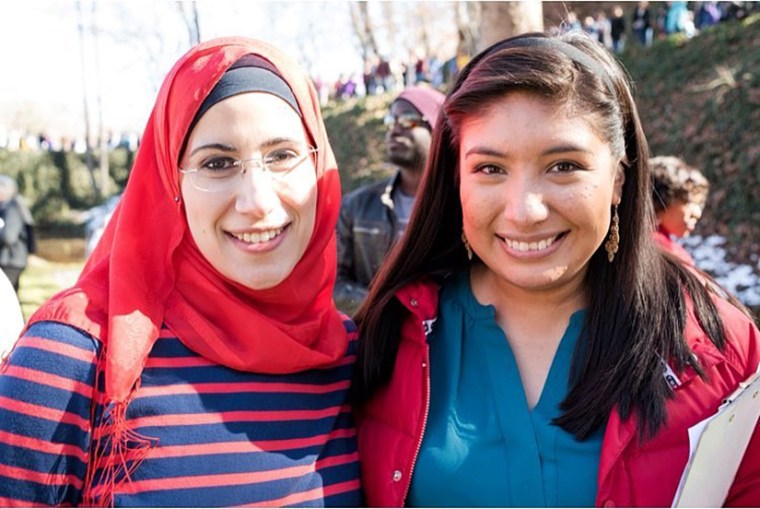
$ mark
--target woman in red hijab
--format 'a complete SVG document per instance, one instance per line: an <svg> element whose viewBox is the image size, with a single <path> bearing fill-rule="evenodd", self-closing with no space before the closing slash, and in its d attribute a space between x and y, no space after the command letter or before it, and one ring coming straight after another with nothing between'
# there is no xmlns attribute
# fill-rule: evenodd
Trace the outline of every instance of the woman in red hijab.
<svg viewBox="0 0 760 509"><path fill-rule="evenodd" d="M331 297L336 272L335 225L341 200L338 172L319 111L319 100L310 81L291 59L266 43L240 38L222 38L197 45L181 58L166 77L151 115L123 199L75 286L50 299L31 319L0 374L0 505L230 506L235 505L357 505L361 504L355 431L346 396L355 356L354 326L336 310Z"/></svg>

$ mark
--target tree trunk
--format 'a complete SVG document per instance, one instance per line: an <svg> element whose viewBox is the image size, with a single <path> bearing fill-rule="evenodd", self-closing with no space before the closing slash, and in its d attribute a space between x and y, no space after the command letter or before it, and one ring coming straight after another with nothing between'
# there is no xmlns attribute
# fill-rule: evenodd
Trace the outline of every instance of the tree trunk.
<svg viewBox="0 0 760 509"><path fill-rule="evenodd" d="M454 15L457 28L458 38L457 55L465 55L472 56L477 53L478 45L478 34L480 29L481 21L481 2L462 1L460 0L454 6Z"/></svg>
<svg viewBox="0 0 760 509"><path fill-rule="evenodd" d="M543 21L543 7L541 1L531 0L497 2L481 1L481 20L478 50L482 50L503 39L524 33L544 30Z"/></svg>
<svg viewBox="0 0 760 509"><path fill-rule="evenodd" d="M97 197L99 192L95 176L94 166L92 157L90 116L89 109L86 62L85 41L85 34L84 19L81 2L77 0L78 27L80 46L80 53L82 69L82 90L83 108L85 132L85 160L93 191Z"/></svg>
<svg viewBox="0 0 760 509"><path fill-rule="evenodd" d="M369 15L368 6L367 2L353 1L349 3L352 28L359 42L363 60L366 61L373 55L379 55L378 48L374 32L374 26Z"/></svg>
<svg viewBox="0 0 760 509"><path fill-rule="evenodd" d="M196 0L193 0L189 2L179 1L175 4L182 17L188 33L188 39L191 47L200 42L201 38L199 19Z"/></svg>
<svg viewBox="0 0 760 509"><path fill-rule="evenodd" d="M93 41L94 59L96 82L96 99L98 122L99 160L100 177L99 194L100 199L110 195L109 182L109 168L108 137L105 126L102 97L102 92L100 56L100 34L97 28L97 22L94 22L95 29L93 33ZM97 3L92 3L92 19L97 21Z"/></svg>

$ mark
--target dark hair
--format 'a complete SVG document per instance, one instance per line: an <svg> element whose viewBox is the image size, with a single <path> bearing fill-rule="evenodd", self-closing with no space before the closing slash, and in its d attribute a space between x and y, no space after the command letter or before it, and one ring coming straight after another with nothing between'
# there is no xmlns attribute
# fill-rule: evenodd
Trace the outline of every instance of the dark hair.
<svg viewBox="0 0 760 509"><path fill-rule="evenodd" d="M691 166L678 157L672 156L658 156L650 159L653 182L653 202L656 214L663 211L676 201L704 205L709 189L709 183L702 173L696 168Z"/></svg>
<svg viewBox="0 0 760 509"><path fill-rule="evenodd" d="M428 278L444 277L469 265L461 240L462 220L458 175L458 129L464 119L480 113L511 92L528 92L595 116L595 127L625 166L625 179L619 211L620 247L611 264L602 245L590 259L585 282L589 297L583 336L573 360L575 376L556 423L581 440L605 424L614 407L624 420L635 412L640 424L640 438L653 435L666 420L665 399L673 395L663 376L662 358L680 372L688 366L703 374L684 339L688 293L702 327L719 349L726 341L715 304L697 278L658 251L651 237L654 225L648 148L625 71L602 46L581 33L550 37L543 34L527 34L502 41L478 54L462 71L448 93L434 133L428 164L407 231L378 273L356 318L359 330L358 367L353 389L357 401L365 400L390 380L399 344L402 319L405 310L394 295L403 285Z"/></svg>

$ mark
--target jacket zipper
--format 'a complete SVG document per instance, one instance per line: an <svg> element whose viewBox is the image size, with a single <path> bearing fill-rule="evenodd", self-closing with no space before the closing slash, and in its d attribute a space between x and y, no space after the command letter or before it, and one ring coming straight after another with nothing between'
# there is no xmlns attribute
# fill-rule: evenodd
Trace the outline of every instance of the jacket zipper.
<svg viewBox="0 0 760 509"><path fill-rule="evenodd" d="M425 348L425 364L422 368L425 370L426 386L426 391L425 410L423 416L422 426L413 457L413 459L408 472L406 485L403 497L401 502L402 506L406 506L406 502L411 485L412 475L420 451L426 428L429 410L430 400L430 377L429 354L429 347L426 341Z"/></svg>

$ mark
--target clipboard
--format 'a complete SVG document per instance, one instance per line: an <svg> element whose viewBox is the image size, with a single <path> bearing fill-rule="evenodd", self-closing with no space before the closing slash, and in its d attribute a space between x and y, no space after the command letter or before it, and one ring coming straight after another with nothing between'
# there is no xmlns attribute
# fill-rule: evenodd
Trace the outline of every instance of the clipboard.
<svg viewBox="0 0 760 509"><path fill-rule="evenodd" d="M672 507L719 507L723 505L760 416L760 370L739 385L731 395L724 399L716 414L689 428L690 455L673 502Z"/></svg>

